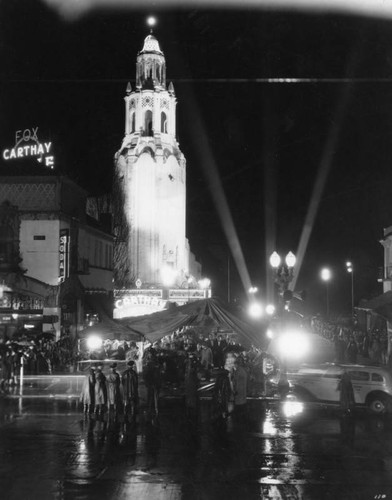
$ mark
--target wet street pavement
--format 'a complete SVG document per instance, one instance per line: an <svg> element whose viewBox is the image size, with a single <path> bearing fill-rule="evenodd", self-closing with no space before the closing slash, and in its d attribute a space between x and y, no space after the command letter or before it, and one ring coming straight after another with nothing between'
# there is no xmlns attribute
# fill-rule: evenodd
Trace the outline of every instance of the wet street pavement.
<svg viewBox="0 0 392 500"><path fill-rule="evenodd" d="M210 401L202 400L199 424L188 420L181 399L162 399L159 418L151 419L141 410L136 426L124 423L123 418L85 418L76 400L2 398L0 404L0 499L9 499L193 499L392 499L392 426L388 418L370 417L360 411L355 419L341 420L335 408L305 407L300 414L289 416L280 402L249 400L247 422L237 422L231 417L225 422L211 423Z"/></svg>

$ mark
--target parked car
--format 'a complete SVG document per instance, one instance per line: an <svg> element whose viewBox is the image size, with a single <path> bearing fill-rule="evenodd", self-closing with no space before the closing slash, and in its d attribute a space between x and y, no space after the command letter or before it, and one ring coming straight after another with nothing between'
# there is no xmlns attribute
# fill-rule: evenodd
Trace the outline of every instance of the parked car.
<svg viewBox="0 0 392 500"><path fill-rule="evenodd" d="M355 365L327 363L320 365L302 365L298 371L288 375L292 391L296 395L301 399L326 402L334 402L338 403L340 398L340 392L338 389L338 384L343 372L347 371L351 379L354 391L355 403L359 405L365 405L374 413L383 413L392 410L392 377L388 370L379 366Z"/></svg>

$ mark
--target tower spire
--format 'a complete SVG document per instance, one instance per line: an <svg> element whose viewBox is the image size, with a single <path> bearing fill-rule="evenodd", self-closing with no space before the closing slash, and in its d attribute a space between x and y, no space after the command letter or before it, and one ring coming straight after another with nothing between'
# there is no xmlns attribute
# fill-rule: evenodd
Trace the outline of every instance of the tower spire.
<svg viewBox="0 0 392 500"><path fill-rule="evenodd" d="M153 16L149 16L147 19L147 24L150 28L150 33L152 36L153 32L153 28L156 24L156 18Z"/></svg>
<svg viewBox="0 0 392 500"><path fill-rule="evenodd" d="M160 48L158 40L151 33L145 38L142 50L139 53L137 58L136 81L136 87L140 90L166 90L166 64L164 55Z"/></svg>

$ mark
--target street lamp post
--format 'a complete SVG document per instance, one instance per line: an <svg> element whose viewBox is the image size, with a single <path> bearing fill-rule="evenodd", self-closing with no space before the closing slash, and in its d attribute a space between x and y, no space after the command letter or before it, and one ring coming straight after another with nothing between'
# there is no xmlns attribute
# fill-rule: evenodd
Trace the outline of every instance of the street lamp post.
<svg viewBox="0 0 392 500"><path fill-rule="evenodd" d="M346 265L347 272L351 274L351 309L352 319L354 316L354 268L352 262L348 261L347 260Z"/></svg>
<svg viewBox="0 0 392 500"><path fill-rule="evenodd" d="M279 254L275 250L270 257L270 264L275 271L275 275L274 280L278 287L279 294L281 298L281 302L284 308L285 298L285 293L288 289L289 285L292 280L294 276L294 267L296 262L296 258L294 254L290 251L286 256L283 263Z"/></svg>
<svg viewBox="0 0 392 500"><path fill-rule="evenodd" d="M284 263L276 251L274 251L270 257L270 264L275 272L274 280L278 287L281 306L281 314L284 313L287 292L289 285L293 278L294 274L294 268L296 261L295 255L291 252L286 255ZM284 396L289 390L289 385L287 377L287 368L285 356L282 355L280 361L281 369L278 384L278 390L281 396Z"/></svg>
<svg viewBox="0 0 392 500"><path fill-rule="evenodd" d="M328 319L329 315L329 287L328 285L331 278L331 273L330 269L324 267L321 271L321 279L325 282L326 286L326 316Z"/></svg>

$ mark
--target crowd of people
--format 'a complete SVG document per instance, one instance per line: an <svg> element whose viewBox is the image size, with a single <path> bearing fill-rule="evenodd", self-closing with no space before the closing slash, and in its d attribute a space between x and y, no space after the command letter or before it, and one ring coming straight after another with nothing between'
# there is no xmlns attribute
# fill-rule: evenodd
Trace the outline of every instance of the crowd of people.
<svg viewBox="0 0 392 500"><path fill-rule="evenodd" d="M117 370L117 363L110 364L110 372L107 376L103 372L103 363L98 363L93 365L88 369L80 396L80 400L83 405L85 415L94 413L96 416L103 416L105 410L112 411L116 414L124 410L125 415L134 420L136 416L139 398L138 387L138 376L134 361L128 361L126 370L120 375Z"/></svg>
<svg viewBox="0 0 392 500"><path fill-rule="evenodd" d="M32 338L26 335L14 340L7 340L0 343L0 391L5 392L11 387L15 385L17 378L20 375L22 364L25 375L49 374L62 371L67 367L72 365L77 357L77 341L68 334L64 334L58 341L54 341L54 335L50 333L43 333Z"/></svg>
<svg viewBox="0 0 392 500"><path fill-rule="evenodd" d="M245 417L247 398L254 391L265 395L268 366L266 360L271 358L254 347L247 351L238 345L237 350L223 349L222 339L215 338L220 351L211 349L207 342L201 345L201 340L194 345L190 343L187 349L180 351L172 351L165 347L154 345L145 350L142 361L142 374L145 390L145 405L147 413L153 417L159 415L159 398L162 387L166 384L175 382L181 385L187 417L197 419L200 397L200 391L202 387L212 388L213 418L225 418L232 413L240 419ZM117 371L118 363L110 363L110 373L104 376L102 363L94 363L87 372L80 399L85 413L100 417L106 412L110 415L124 414L127 419L135 420L139 404L139 375L134 361L130 360L126 363L127 368L122 374ZM178 379L168 378L168 359L175 363L175 359L181 362L175 367L182 370L177 372Z"/></svg>
<svg viewBox="0 0 392 500"><path fill-rule="evenodd" d="M360 359L370 364L381 365L389 365L391 361L388 355L388 342L386 329L380 328L376 328L370 332L366 332L360 329L356 326L344 325L337 323L328 322L318 317L313 317L311 324L313 331L334 344L335 352L335 362L358 363Z"/></svg>
<svg viewBox="0 0 392 500"><path fill-rule="evenodd" d="M152 346L161 367L161 379L163 384L176 387L186 384L188 371L192 365L199 383L207 383L216 379L219 372L225 368L229 354L238 359L246 371L248 378L247 390L249 395L258 396L265 395L266 391L267 374L277 369L277 361L261 349L254 346L248 347L242 346L234 336L218 332L205 335L202 330L198 331L192 328L185 328L161 339Z"/></svg>

